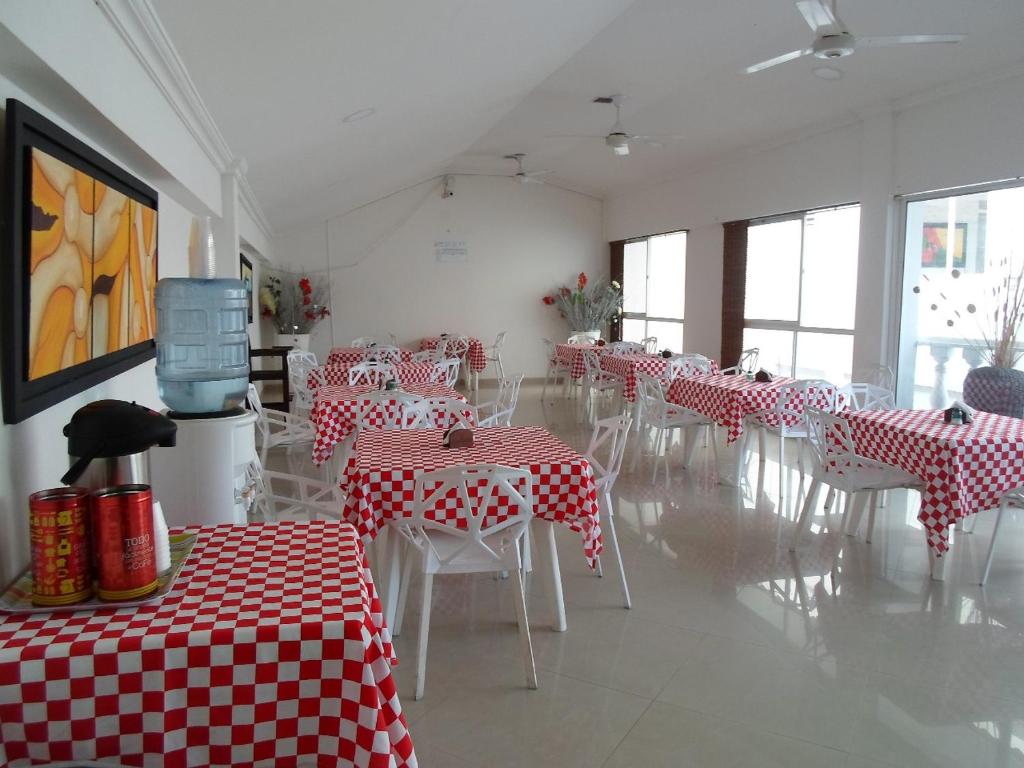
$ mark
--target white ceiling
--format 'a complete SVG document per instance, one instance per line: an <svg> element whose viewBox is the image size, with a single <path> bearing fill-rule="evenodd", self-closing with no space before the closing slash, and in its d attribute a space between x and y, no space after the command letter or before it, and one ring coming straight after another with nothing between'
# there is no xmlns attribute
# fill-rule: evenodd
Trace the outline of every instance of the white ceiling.
<svg viewBox="0 0 1024 768"><path fill-rule="evenodd" d="M861 35L966 31L968 40L953 46L910 46L862 51L835 64L845 77L833 83L811 75L818 59L801 59L755 75L739 74L744 66L809 44L813 36L791 0L429 0L296 1L254 0L152 0L208 108L235 153L249 161L248 179L276 231L327 218L444 171L507 171L513 167L500 156L525 151L527 168L551 168L555 182L601 196L675 176L690 167L812 127L852 120L857 113L924 90L1022 62L1023 0L844 0L838 8L849 29ZM630 133L682 134L685 138L662 148L636 146L627 158L616 157L598 140L550 139L549 135L606 133L614 120L613 108L590 103L594 96L623 93L623 120ZM371 106L376 114L356 123L342 123L342 117Z"/></svg>

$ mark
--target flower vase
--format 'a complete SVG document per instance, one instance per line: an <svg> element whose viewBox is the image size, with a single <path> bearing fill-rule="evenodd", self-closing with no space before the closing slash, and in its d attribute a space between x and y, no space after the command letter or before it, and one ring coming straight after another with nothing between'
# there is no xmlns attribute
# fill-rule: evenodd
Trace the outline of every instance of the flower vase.
<svg viewBox="0 0 1024 768"><path fill-rule="evenodd" d="M990 366L985 366L970 370L965 379L963 387L963 400L969 406L977 410L1019 418L1024 417L1024 372L1013 369Z"/></svg>
<svg viewBox="0 0 1024 768"><path fill-rule="evenodd" d="M573 335L587 337L590 341L590 343L596 343L601 337L601 329L596 329L598 330L573 331Z"/></svg>
<svg viewBox="0 0 1024 768"><path fill-rule="evenodd" d="M309 352L310 334L285 334L277 333L275 341L276 346L288 347Z"/></svg>

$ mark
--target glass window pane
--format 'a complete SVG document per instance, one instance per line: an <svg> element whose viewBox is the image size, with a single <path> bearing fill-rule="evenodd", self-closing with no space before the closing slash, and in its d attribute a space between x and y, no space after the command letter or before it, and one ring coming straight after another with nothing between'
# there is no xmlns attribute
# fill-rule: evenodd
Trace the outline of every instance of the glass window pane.
<svg viewBox="0 0 1024 768"><path fill-rule="evenodd" d="M800 256L802 233L802 218L756 225L748 227L745 304L745 318L750 319L760 319L796 321L798 317L798 307Z"/></svg>
<svg viewBox="0 0 1024 768"><path fill-rule="evenodd" d="M647 316L684 319L686 236L684 231L649 238L649 254Z"/></svg>
<svg viewBox="0 0 1024 768"><path fill-rule="evenodd" d="M646 313L647 277L647 240L635 242L626 243L624 247L623 272L623 311L633 313Z"/></svg>
<svg viewBox="0 0 1024 768"><path fill-rule="evenodd" d="M643 319L623 318L622 323L622 340L627 341L640 342L646 335L646 323Z"/></svg>
<svg viewBox="0 0 1024 768"><path fill-rule="evenodd" d="M804 248L800 324L804 326L850 329L854 329L858 255L860 206L849 207L812 213L805 215L803 247Z"/></svg>
<svg viewBox="0 0 1024 768"><path fill-rule="evenodd" d="M796 378L807 378L824 379L834 384L840 385L850 382L851 376L853 353L853 335L798 332L797 337Z"/></svg>
<svg viewBox="0 0 1024 768"><path fill-rule="evenodd" d="M647 336L657 336L659 350L669 349L676 354L681 353L683 349L683 322L649 321L647 324Z"/></svg>
<svg viewBox="0 0 1024 768"><path fill-rule="evenodd" d="M774 374L792 376L792 354L793 332L787 331L748 328L744 329L743 344L744 349L759 348L758 366Z"/></svg>

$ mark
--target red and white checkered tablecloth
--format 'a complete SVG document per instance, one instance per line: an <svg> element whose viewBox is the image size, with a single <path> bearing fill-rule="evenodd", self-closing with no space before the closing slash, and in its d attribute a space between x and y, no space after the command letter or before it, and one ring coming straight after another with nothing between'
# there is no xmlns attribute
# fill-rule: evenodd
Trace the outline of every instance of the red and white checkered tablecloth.
<svg viewBox="0 0 1024 768"><path fill-rule="evenodd" d="M602 369L618 377L623 380L623 397L630 402L635 402L636 396L636 372L640 371L655 377L663 377L669 360L659 355L641 354L603 354L600 359ZM711 361L712 370L718 372L717 362Z"/></svg>
<svg viewBox="0 0 1024 768"><path fill-rule="evenodd" d="M575 380L581 379L585 372L585 365L583 353L586 350L592 350L600 356L605 354L609 349L605 346L601 346L586 344L555 343L555 354L557 362L570 368L570 377Z"/></svg>
<svg viewBox="0 0 1024 768"><path fill-rule="evenodd" d="M710 374L687 377L677 377L668 388L666 400L702 414L728 429L727 442L734 442L743 434L745 416L776 408L782 386L794 383L795 379L777 376L770 382L763 383L752 381L741 375ZM801 421L802 413L786 417L786 426L793 426ZM777 426L780 418L775 414L765 414L765 421ZM821 400L814 403L820 407L827 407L828 393L821 393Z"/></svg>
<svg viewBox="0 0 1024 768"><path fill-rule="evenodd" d="M541 427L492 427L475 429L473 448L449 449L442 447L442 432L438 430L414 430L362 433L347 473L346 481L348 494L343 518L354 525L365 541L372 540L387 521L411 516L415 479L419 474L458 465L490 463L528 470L533 476L534 514L536 518L563 523L582 536L584 552L592 568L603 548L593 470L585 458ZM506 520L509 507L499 503L489 509L498 513L488 515L484 527ZM437 515L444 515L447 510L437 509Z"/></svg>
<svg viewBox="0 0 1024 768"><path fill-rule="evenodd" d="M124 765L182 768L205 766L415 766L417 762L391 672L394 653L360 541L351 525L330 521L197 528L199 538L173 589L160 601L139 608L0 616L0 751L12 765L54 761L112 760Z"/></svg>
<svg viewBox="0 0 1024 768"><path fill-rule="evenodd" d="M484 370L487 364L486 350L481 340L472 337L468 337L469 344L466 356L472 373L478 373ZM440 337L426 337L421 340L420 351L434 350L440 341Z"/></svg>
<svg viewBox="0 0 1024 768"><path fill-rule="evenodd" d="M360 396L377 389L370 386L344 386L325 386L317 393L310 418L316 427L316 438L314 442L312 457L315 464L321 464L332 456L335 445L347 438L356 428L355 421L368 402ZM451 398L466 402L466 397L441 383L403 385L402 392L426 398ZM398 397L377 407L368 415L371 426L383 424L385 415L393 413ZM446 411L434 410L431 415L435 428L448 429L456 419ZM473 411L468 408L462 414L474 424Z"/></svg>
<svg viewBox="0 0 1024 768"><path fill-rule="evenodd" d="M399 381L402 385L430 383L433 376L436 364L432 362L403 362L393 366ZM350 364L320 366L328 385L348 385L349 379L349 371L356 363ZM317 389L317 380L315 375L312 371L307 380L307 387L315 393Z"/></svg>
<svg viewBox="0 0 1024 768"><path fill-rule="evenodd" d="M997 506L1001 497L1008 491L1024 485L1024 420L979 411L970 425L945 425L942 410L888 410L884 411L854 411L845 413L858 454L899 467L919 477L923 483L919 519L926 530L928 544L938 556L948 550L949 527L962 518Z"/></svg>
<svg viewBox="0 0 1024 768"><path fill-rule="evenodd" d="M326 364L329 365L340 365L351 366L363 360L368 348L360 347L336 347L331 349ZM400 347L401 361L405 362L410 360L414 351Z"/></svg>

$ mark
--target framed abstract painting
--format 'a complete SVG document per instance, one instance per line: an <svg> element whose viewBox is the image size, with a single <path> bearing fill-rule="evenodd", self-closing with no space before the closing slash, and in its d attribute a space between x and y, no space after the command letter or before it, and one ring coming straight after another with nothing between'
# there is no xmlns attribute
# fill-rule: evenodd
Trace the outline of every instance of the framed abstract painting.
<svg viewBox="0 0 1024 768"><path fill-rule="evenodd" d="M243 254L239 253L240 265L240 278L246 287L248 299L247 323L252 324L254 319L254 315L253 302L254 298L253 283L253 270L251 261Z"/></svg>
<svg viewBox="0 0 1024 768"><path fill-rule="evenodd" d="M4 422L18 422L153 357L156 317L154 299L158 270L158 196L150 187L24 104L10 98L6 103L6 127L3 249L2 381Z"/></svg>

